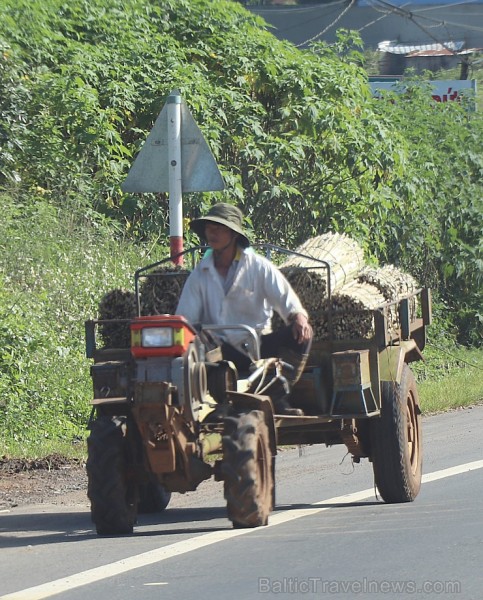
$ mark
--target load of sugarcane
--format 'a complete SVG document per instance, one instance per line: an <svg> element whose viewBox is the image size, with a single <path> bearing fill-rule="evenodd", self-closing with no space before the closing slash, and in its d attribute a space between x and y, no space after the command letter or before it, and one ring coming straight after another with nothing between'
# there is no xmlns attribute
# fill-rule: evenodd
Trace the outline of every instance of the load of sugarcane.
<svg viewBox="0 0 483 600"><path fill-rule="evenodd" d="M415 279L409 274L404 272L392 265L386 265L378 268L366 266L358 275L358 281L368 283L373 285L381 292L385 299L386 303L394 303L405 297L410 296L409 309L410 320L415 320L417 311L417 296L411 296L418 289L418 285ZM389 313L397 311L397 306L393 304L389 309Z"/></svg>
<svg viewBox="0 0 483 600"><path fill-rule="evenodd" d="M189 272L181 269L180 267L171 266L156 269L142 277L140 287L140 300L141 315L146 316L164 314L174 314L178 303L181 292ZM130 346L130 332L129 321L137 316L136 297L134 293L123 289L115 289L106 293L102 298L99 305L99 331L105 348L126 348ZM104 322L111 320L126 320L126 322Z"/></svg>
<svg viewBox="0 0 483 600"><path fill-rule="evenodd" d="M388 325L389 333L396 332L399 325L398 302L416 291L418 286L414 278L393 266L375 267L365 265L363 251L357 242L347 236L334 233L327 233L308 240L296 249L292 255L279 266L282 271L300 298L309 315L314 331L314 340L368 338L374 335L374 310L384 312ZM141 315L174 314L189 271L175 266L164 266L147 273L141 277L140 290L140 305ZM136 316L136 305L135 294L124 290L114 290L104 295L99 307L99 319L130 319ZM106 347L129 347L129 325L103 323L99 326ZM412 296L409 307L411 321L416 315L416 299ZM280 316L274 315L273 328L277 328L281 323Z"/></svg>
<svg viewBox="0 0 483 600"><path fill-rule="evenodd" d="M123 289L115 289L106 293L102 298L99 304L99 319L101 322L99 325L99 331L105 348L128 348L130 345L130 333L129 320L136 316L136 299L134 293ZM119 320L116 322L110 322L108 321Z"/></svg>
<svg viewBox="0 0 483 600"><path fill-rule="evenodd" d="M309 312L320 309L320 300L329 295L329 287L331 294L337 289L353 280L365 265L363 251L357 243L347 236L334 233L326 233L306 241L295 250L296 254L292 255L280 265L280 269L296 291L303 290L303 304Z"/></svg>
<svg viewBox="0 0 483 600"><path fill-rule="evenodd" d="M180 295L189 273L190 272L178 266L164 266L150 272L143 276L140 287L141 305L141 314L146 316L150 315L171 314L175 314Z"/></svg>
<svg viewBox="0 0 483 600"><path fill-rule="evenodd" d="M296 249L295 254L281 264L280 268L300 298L309 315L314 332L314 340L368 338L374 336L374 310L384 311L390 333L395 332L399 326L398 301L416 291L418 286L412 277L391 265L379 268L365 266L363 250L356 241L344 235L332 233L328 233L310 239ZM416 312L415 299L411 299L410 310L410 317L414 319ZM276 316L273 322L274 329L280 324L280 318Z"/></svg>

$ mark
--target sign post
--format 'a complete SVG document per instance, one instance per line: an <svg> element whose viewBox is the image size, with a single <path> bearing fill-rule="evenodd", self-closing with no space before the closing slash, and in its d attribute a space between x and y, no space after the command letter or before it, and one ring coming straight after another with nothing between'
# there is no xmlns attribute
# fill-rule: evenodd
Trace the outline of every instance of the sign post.
<svg viewBox="0 0 483 600"><path fill-rule="evenodd" d="M175 90L171 93L121 187L124 192L143 193L169 192L170 254L175 264L182 264L182 257L178 256L183 250L183 222L182 193L209 191L220 191L224 189L224 183L215 160L207 143L187 107L181 98L179 91Z"/></svg>
<svg viewBox="0 0 483 600"><path fill-rule="evenodd" d="M177 255L183 251L183 226L182 193L181 152L181 97L177 94L171 94L167 100L168 142L169 184L169 204L170 226L170 255L176 264L182 264L182 257Z"/></svg>

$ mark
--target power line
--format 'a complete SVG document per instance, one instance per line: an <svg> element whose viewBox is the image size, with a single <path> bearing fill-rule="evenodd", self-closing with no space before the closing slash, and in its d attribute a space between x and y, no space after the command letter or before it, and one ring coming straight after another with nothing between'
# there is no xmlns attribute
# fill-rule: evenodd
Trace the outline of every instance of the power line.
<svg viewBox="0 0 483 600"><path fill-rule="evenodd" d="M448 42L444 42L439 39L429 31L429 26L426 27L417 21L416 18L434 23L438 26L445 27L449 38L450 36L447 27L449 25L459 26L455 23L451 23L447 21L443 21L422 15L415 14L411 11L404 10L404 8L396 6L385 0L374 0L377 2L391 9L391 13L393 13L406 18L410 20L414 25L420 29L434 41L442 46L449 52L454 55L458 54L456 51L449 47ZM458 24L468 30L470 27L462 24ZM483 28L481 28L482 32Z"/></svg>
<svg viewBox="0 0 483 600"><path fill-rule="evenodd" d="M416 23L415 18L433 22L442 26L450 25L452 26L465 28L483 32L483 27L479 27L455 22L428 17L419 13L418 11L409 11L405 10L401 7L396 6L392 4L386 0L374 0L377 2L392 9L392 13L393 12L409 19L418 26L420 25Z"/></svg>
<svg viewBox="0 0 483 600"><path fill-rule="evenodd" d="M351 7L355 4L356 0L351 0L350 4L342 11L336 19L321 31L317 34L311 38L301 43L296 45L296 47L300 47L309 43L317 39L323 35L337 23L348 11Z"/></svg>
<svg viewBox="0 0 483 600"><path fill-rule="evenodd" d="M274 14L275 11L277 15L278 14L290 14L292 15L298 13L318 12L322 8L330 7L336 5L340 4L345 3L346 0L338 0L328 3L319 4L312 6L295 6L287 8L278 8L278 6L274 12L273 6L272 8L254 7L251 9L257 14Z"/></svg>
<svg viewBox="0 0 483 600"><path fill-rule="evenodd" d="M474 26L467 24L454 22L445 20L443 21L438 21L435 19L430 19L433 21L437 23L442 26L452 26L474 31L483 32L483 27ZM418 18L426 18L428 17L418 16Z"/></svg>
<svg viewBox="0 0 483 600"><path fill-rule="evenodd" d="M322 15L312 16L308 19L303 21L296 21L292 26L282 28L278 26L277 31L281 33L287 32L296 28L300 28L300 27L309 23L313 23L315 19L327 17L336 11L335 10L331 10ZM323 6L331 9L347 2L347 0L337 0L331 3L325 4ZM279 12L277 9L277 14L290 12L286 10ZM258 10L256 14L260 14ZM295 8L293 12L296 12ZM320 6L318 6L319 11ZM296 11L301 12L303 11Z"/></svg>
<svg viewBox="0 0 483 600"><path fill-rule="evenodd" d="M368 27L378 22L387 17L390 13L386 13L376 19L359 28L357 31L360 32L367 28Z"/></svg>
<svg viewBox="0 0 483 600"><path fill-rule="evenodd" d="M464 0L460 2L455 2L451 4L445 4L444 7L445 9L457 6L472 5L474 5L474 0ZM434 10L438 10L442 7L439 5L435 6L426 6L423 8L419 8L413 12L422 12Z"/></svg>
<svg viewBox="0 0 483 600"><path fill-rule="evenodd" d="M448 26L479 32L483 32L483 27L439 19L420 14L424 11L431 11L434 7L424 7L423 9L411 10L405 9L409 4L397 6L386 0L367 0L372 9L383 14L379 17L356 29L360 32L390 15L400 16L409 20L434 41L453 53L453 49L448 47L434 34L429 30L443 27L446 33L440 33L450 39L454 36L449 33ZM342 18L355 3L355 0L351 0L350 4L327 26L315 35L308 39L294 46L300 48L320 38ZM277 14L284 13L296 14L320 12L321 4L314 7L293 7L284 10L277 9ZM288 27L279 29L280 34L314 21L315 15L302 23L298 22ZM323 8L332 8L344 3L348 0L337 0L328 4L324 4ZM455 2L447 6L462 6L474 3L465 1ZM256 14L274 14L273 11L257 9ZM327 17L330 13L326 12L322 17ZM418 21L425 21L424 25Z"/></svg>
<svg viewBox="0 0 483 600"><path fill-rule="evenodd" d="M369 0L368 1L369 5L377 12L383 13L382 16L375 19L366 24L357 30L359 32L376 23L383 19L392 14L393 11L389 11L387 10L381 9L376 6ZM407 5L402 5L405 6Z"/></svg>
<svg viewBox="0 0 483 600"><path fill-rule="evenodd" d="M418 27L422 30L437 43L443 45L446 49L454 54L453 50L447 46L428 31L428 28L433 27L439 27L440 24L428 26L425 28L415 21L412 12L405 10L405 6L408 5L396 6L383 0L374 0L374 2L368 0L371 7L378 12L384 12L383 16L368 24L364 27L371 25L385 17L392 15L392 14L406 18L410 20ZM384 6L382 7L388 7L388 9L377 7L377 1Z"/></svg>

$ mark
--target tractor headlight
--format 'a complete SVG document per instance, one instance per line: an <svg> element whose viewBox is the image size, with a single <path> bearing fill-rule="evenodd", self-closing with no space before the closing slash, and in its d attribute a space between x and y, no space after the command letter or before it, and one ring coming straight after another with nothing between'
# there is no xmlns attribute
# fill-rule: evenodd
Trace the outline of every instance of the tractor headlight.
<svg viewBox="0 0 483 600"><path fill-rule="evenodd" d="M142 341L141 345L146 348L162 348L171 347L173 344L173 328L169 327L149 327L142 329Z"/></svg>
<svg viewBox="0 0 483 600"><path fill-rule="evenodd" d="M155 357L174 357L183 355L186 352L197 333L182 316L165 314L167 315L145 316L136 317L130 324L131 338L131 354L137 359Z"/></svg>

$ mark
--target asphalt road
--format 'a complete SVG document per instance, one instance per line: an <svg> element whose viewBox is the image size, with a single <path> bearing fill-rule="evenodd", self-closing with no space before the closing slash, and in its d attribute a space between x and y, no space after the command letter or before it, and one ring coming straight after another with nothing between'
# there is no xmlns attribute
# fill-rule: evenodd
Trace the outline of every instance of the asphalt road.
<svg viewBox="0 0 483 600"><path fill-rule="evenodd" d="M414 504L385 505L374 495L372 469L367 460L353 466L342 445L331 448L315 446L281 452L277 460L277 506L268 526L254 530L233 530L226 516L221 483L205 482L196 492L175 498L163 516L142 516L133 536L117 538L97 538L86 509L45 506L16 509L0 516L0 600L35 600L43 598L139 600L201 598L230 600L262 598L386 598L437 597L482 600L483 591L483 406L424 418L424 485Z"/></svg>

